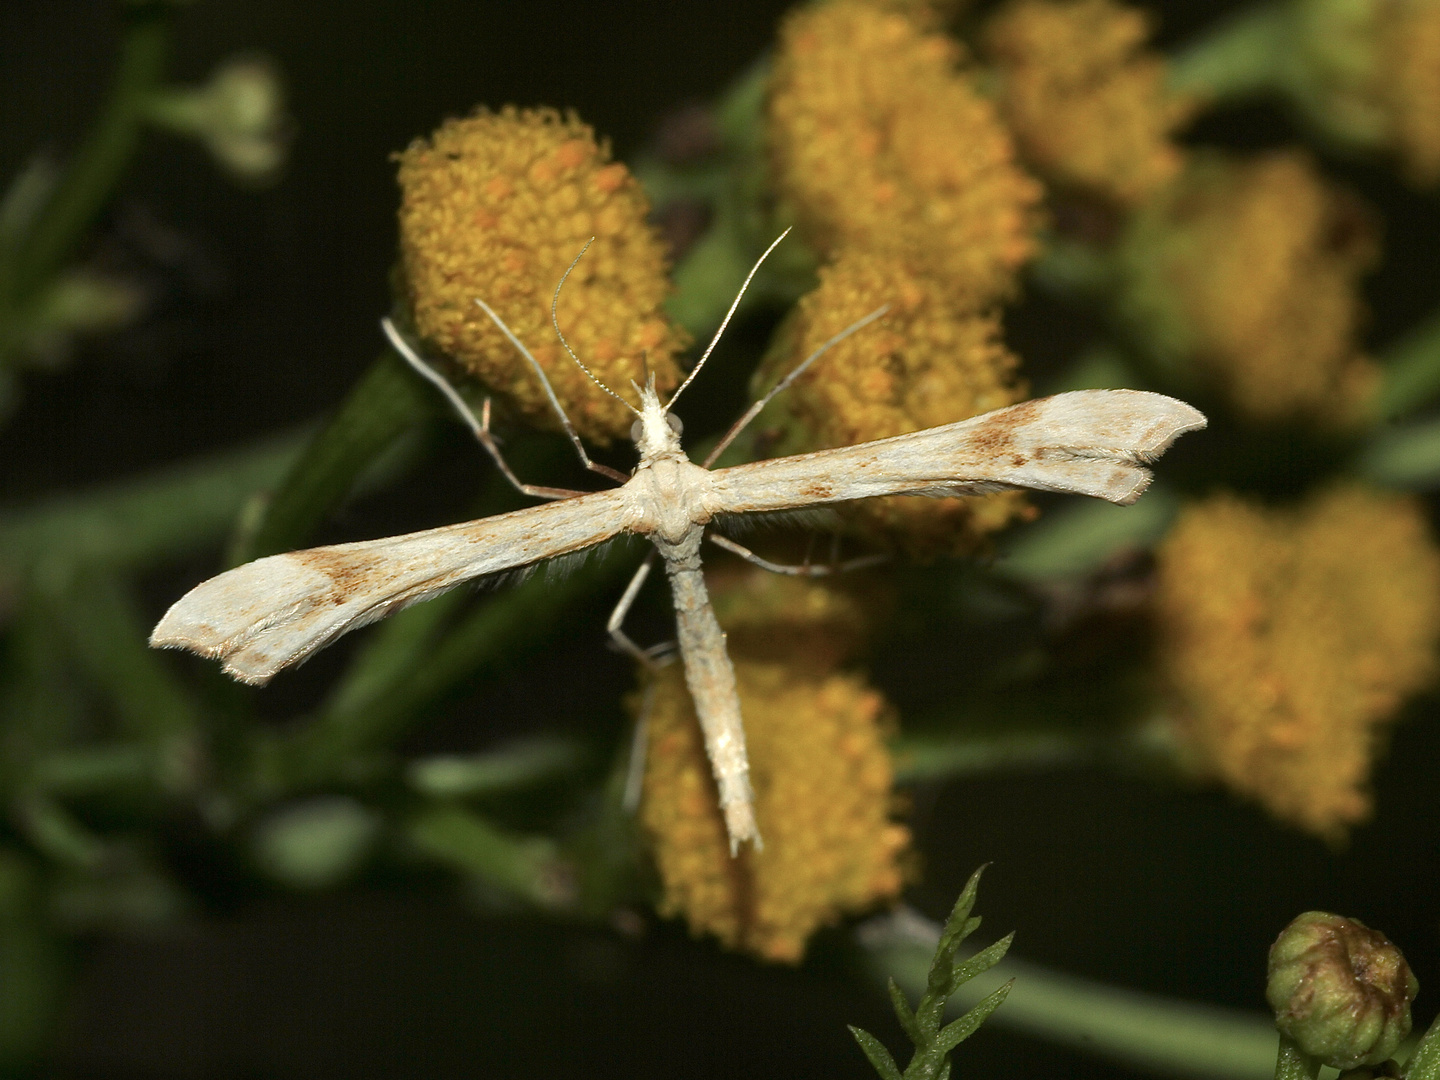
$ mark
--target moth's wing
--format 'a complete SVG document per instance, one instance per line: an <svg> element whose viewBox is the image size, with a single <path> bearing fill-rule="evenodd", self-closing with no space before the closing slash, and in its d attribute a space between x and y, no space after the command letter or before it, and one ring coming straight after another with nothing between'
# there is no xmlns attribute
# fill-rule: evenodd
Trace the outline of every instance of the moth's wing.
<svg viewBox="0 0 1440 1080"><path fill-rule="evenodd" d="M194 587L168 610L150 635L151 646L183 648L224 661L224 670L239 681L263 685L281 669L304 658L340 635L474 578L576 551L603 541L626 529L627 518L624 488L587 495L474 521L388 538L316 548L266 557L227 571Z"/></svg>
<svg viewBox="0 0 1440 1080"><path fill-rule="evenodd" d="M958 496L1005 488L1023 488L1089 495L1122 504L1134 503L1152 479L1142 464L1156 459L1181 434L1206 427L1206 417L1184 402L1155 393L1127 390L1085 390L1027 401L960 422L852 446L758 462L714 471L713 486L716 513L775 511L885 495Z"/></svg>

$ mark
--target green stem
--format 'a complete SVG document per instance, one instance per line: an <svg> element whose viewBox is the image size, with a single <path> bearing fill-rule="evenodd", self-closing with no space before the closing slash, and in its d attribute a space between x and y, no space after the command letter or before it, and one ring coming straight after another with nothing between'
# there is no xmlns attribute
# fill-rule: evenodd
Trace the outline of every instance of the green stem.
<svg viewBox="0 0 1440 1080"><path fill-rule="evenodd" d="M1013 978L1016 985L991 1023L1164 1075L1225 1080L1270 1080L1275 1060L1276 1031L1268 1017L1127 990L1056 972L1040 966L1008 957L984 978L964 984L952 999L948 1015L957 1015L974 1006L1001 982ZM929 965L938 939L939 927L910 913L899 933L867 927L861 937L879 979L891 976L913 998L925 992Z"/></svg>
<svg viewBox="0 0 1440 1080"><path fill-rule="evenodd" d="M173 12L169 5L149 4L127 6L118 68L110 97L20 251L8 285L14 301L21 304L33 296L72 257L80 241L104 207L135 153L142 133L144 104L163 79L172 30Z"/></svg>
<svg viewBox="0 0 1440 1080"><path fill-rule="evenodd" d="M576 740L556 737L541 737L520 741L491 752L473 755L443 755L412 761L406 770L407 783L417 792L435 798L452 798L496 795L522 789L573 771L584 759L584 746Z"/></svg>
<svg viewBox="0 0 1440 1080"><path fill-rule="evenodd" d="M0 850L0 1075L17 1076L29 1074L50 1047L64 995L67 961L62 947L50 931L44 911L45 901L39 874L30 861L13 852Z"/></svg>
<svg viewBox="0 0 1440 1080"><path fill-rule="evenodd" d="M38 789L61 796L108 791L122 787L136 787L154 781L154 755L146 746L128 745L92 746L58 752L37 761L29 773L28 779Z"/></svg>
<svg viewBox="0 0 1440 1080"><path fill-rule="evenodd" d="M406 831L410 843L427 857L460 871L486 885L548 909L569 907L574 901L573 876L553 841L546 837L518 835L501 829L477 814L456 806L440 805L422 811L411 820Z"/></svg>
<svg viewBox="0 0 1440 1080"><path fill-rule="evenodd" d="M287 435L234 451L75 495L62 496L26 509L0 512L0 577L22 576L41 566L55 565L121 569L149 565L203 546L230 530L244 505L258 491L274 485L292 466L303 441L300 435Z"/></svg>
<svg viewBox="0 0 1440 1080"><path fill-rule="evenodd" d="M1168 69L1169 86L1173 92L1200 97L1210 102L1247 97L1273 88L1285 65L1287 42L1287 14L1280 3L1266 3L1252 8L1225 22L1172 57Z"/></svg>
<svg viewBox="0 0 1440 1080"><path fill-rule="evenodd" d="M387 351L364 374L329 423L316 435L274 495L254 529L235 544L230 562L236 564L299 546L318 524L353 491L360 476L397 440L431 414L434 403L426 388L393 351Z"/></svg>
<svg viewBox="0 0 1440 1080"><path fill-rule="evenodd" d="M985 774L1006 770L1066 768L1093 763L1099 755L1100 740L1072 730L1021 731L969 736L904 736L892 746L896 783L904 784Z"/></svg>

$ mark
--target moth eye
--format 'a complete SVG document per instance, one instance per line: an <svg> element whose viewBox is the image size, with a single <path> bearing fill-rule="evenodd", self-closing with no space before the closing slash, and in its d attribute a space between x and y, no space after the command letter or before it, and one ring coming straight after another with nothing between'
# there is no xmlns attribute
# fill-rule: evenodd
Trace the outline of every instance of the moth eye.
<svg viewBox="0 0 1440 1080"><path fill-rule="evenodd" d="M638 444L643 434L643 423L638 419L632 423L630 431L630 437L633 442Z"/></svg>
<svg viewBox="0 0 1440 1080"><path fill-rule="evenodd" d="M683 424L679 416L672 414L666 414L667 423L673 432L677 435L683 434Z"/></svg>

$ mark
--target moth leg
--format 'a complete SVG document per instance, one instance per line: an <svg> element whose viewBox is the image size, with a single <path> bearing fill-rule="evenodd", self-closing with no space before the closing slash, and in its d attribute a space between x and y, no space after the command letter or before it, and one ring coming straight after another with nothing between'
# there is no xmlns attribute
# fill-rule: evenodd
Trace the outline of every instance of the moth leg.
<svg viewBox="0 0 1440 1080"><path fill-rule="evenodd" d="M635 719L622 799L622 806L626 813L633 815L637 812L641 798L648 751L648 724L654 701L656 684L653 678L647 678L641 702Z"/></svg>
<svg viewBox="0 0 1440 1080"><path fill-rule="evenodd" d="M855 570L885 562L889 557L883 554L864 556L843 562L833 561L829 564L779 564L763 558L744 546L724 536L712 532L707 534L707 538L716 545L770 572L795 576L821 576Z"/></svg>
<svg viewBox="0 0 1440 1080"><path fill-rule="evenodd" d="M482 409L482 416L478 421L468 404L443 376L422 359L409 343L402 337L389 319L385 317L380 324L391 344L405 361L419 374L439 389L456 412L467 425L510 484L523 494L537 498L556 500L571 498L586 493L581 491L526 484L519 480L503 457L498 442L490 431L490 400L487 396Z"/></svg>
<svg viewBox="0 0 1440 1080"><path fill-rule="evenodd" d="M475 302L490 318L528 363L536 375L575 450L584 467L623 484L629 479L627 475L590 459L577 432L557 397L550 382L543 369L533 355L495 311L481 299L476 298ZM571 352L572 357L580 368L600 387L623 402L624 400L599 381ZM552 323L560 288L570 273L568 269L557 288L552 307ZM568 353L570 347L561 334L560 338Z"/></svg>
<svg viewBox="0 0 1440 1080"><path fill-rule="evenodd" d="M640 646L622 630L624 620L653 568L657 553L652 551L640 565L613 611L607 623L606 630L616 648L638 662L652 674L674 660L674 642L665 642L647 649Z"/></svg>
<svg viewBox="0 0 1440 1080"><path fill-rule="evenodd" d="M703 462L701 467L709 469L730 445L759 414L772 399L786 389L816 361L831 348L886 313L889 308L887 304L856 321L823 343L802 362L758 400L752 404L722 437Z"/></svg>

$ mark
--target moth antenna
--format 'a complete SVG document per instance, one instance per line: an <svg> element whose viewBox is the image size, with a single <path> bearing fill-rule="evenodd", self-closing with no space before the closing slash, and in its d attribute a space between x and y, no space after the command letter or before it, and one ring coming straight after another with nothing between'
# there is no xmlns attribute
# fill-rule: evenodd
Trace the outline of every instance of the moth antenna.
<svg viewBox="0 0 1440 1080"><path fill-rule="evenodd" d="M639 417L640 411L629 402L601 381L579 358L569 344L563 333L558 322L558 301L563 287L571 273L596 239L592 236L585 244L561 277L552 298L552 325L561 343L572 360L590 379L599 388L622 403L633 413Z"/></svg>
<svg viewBox="0 0 1440 1080"><path fill-rule="evenodd" d="M752 280L766 259L792 229L788 227L773 241L755 263L744 280L722 322L702 355L686 378L673 394L664 409L667 413L678 398L694 379L713 351L735 313Z"/></svg>
<svg viewBox="0 0 1440 1080"><path fill-rule="evenodd" d="M787 388L816 361L833 347L888 312L890 305L886 304L846 327L823 343L761 398L750 406L727 432L706 458L702 467L709 468L738 436L759 414L772 399Z"/></svg>

